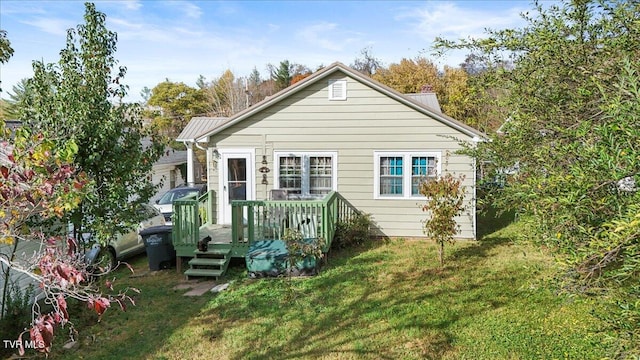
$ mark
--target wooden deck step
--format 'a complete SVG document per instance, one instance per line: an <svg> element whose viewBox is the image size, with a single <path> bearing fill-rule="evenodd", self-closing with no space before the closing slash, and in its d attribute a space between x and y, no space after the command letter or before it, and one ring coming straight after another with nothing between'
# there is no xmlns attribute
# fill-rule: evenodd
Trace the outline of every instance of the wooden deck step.
<svg viewBox="0 0 640 360"><path fill-rule="evenodd" d="M222 276L224 272L224 270L218 269L188 269L185 273L186 277L195 276L218 277Z"/></svg>
<svg viewBox="0 0 640 360"><path fill-rule="evenodd" d="M191 266L224 266L227 261L227 259L223 258L192 258L189 262L190 267Z"/></svg>
<svg viewBox="0 0 640 360"><path fill-rule="evenodd" d="M194 250L194 254L196 254L196 256L201 255L221 255L225 256L229 254L232 250L229 248L210 248L205 252L203 252L198 250Z"/></svg>

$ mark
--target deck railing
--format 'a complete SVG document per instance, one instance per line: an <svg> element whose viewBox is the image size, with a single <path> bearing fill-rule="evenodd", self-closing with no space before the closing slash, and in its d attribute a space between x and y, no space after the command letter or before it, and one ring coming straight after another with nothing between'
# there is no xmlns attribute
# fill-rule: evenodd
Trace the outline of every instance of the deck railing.
<svg viewBox="0 0 640 360"><path fill-rule="evenodd" d="M195 248L200 237L199 230L202 225L216 223L215 210L215 203L216 199L214 191L209 191L198 198L194 195L178 200L174 201L173 206L173 217L172 240L178 256L191 256Z"/></svg>
<svg viewBox="0 0 640 360"><path fill-rule="evenodd" d="M268 239L282 239L286 228L299 230L304 238L317 238L324 240L323 249L324 253L328 251L335 234L336 226L339 220L347 220L352 216L357 213L356 209L343 199L341 195L334 191L319 200L298 200L232 201L232 247L247 250L253 242Z"/></svg>
<svg viewBox="0 0 640 360"><path fill-rule="evenodd" d="M305 238L318 238L324 241L323 248L324 252L328 251L335 234L337 224L340 220L345 221L359 212L352 206L337 192L331 192L322 199L316 200L281 200L232 201L231 208L232 213L231 242L234 254L244 254L252 243L259 240L272 239L282 239L285 229L289 228L299 230ZM215 224L216 195L213 190L197 199L194 197L184 198L173 203L173 227L172 232L173 244L178 256L193 256L193 252L197 247L197 243L200 239L200 226L207 224Z"/></svg>

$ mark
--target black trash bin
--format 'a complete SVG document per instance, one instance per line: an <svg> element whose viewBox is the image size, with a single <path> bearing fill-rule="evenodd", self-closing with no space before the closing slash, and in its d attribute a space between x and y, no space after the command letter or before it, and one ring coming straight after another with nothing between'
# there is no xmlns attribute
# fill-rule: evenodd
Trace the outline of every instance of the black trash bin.
<svg viewBox="0 0 640 360"><path fill-rule="evenodd" d="M176 256L176 253L172 243L172 225L163 225L148 228L139 232L144 242L150 270L154 271L169 268L175 260Z"/></svg>

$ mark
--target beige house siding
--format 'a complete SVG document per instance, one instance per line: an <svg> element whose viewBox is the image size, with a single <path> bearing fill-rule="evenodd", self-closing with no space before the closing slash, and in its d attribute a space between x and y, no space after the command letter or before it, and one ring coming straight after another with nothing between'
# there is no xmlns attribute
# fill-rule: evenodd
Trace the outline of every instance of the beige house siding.
<svg viewBox="0 0 640 360"><path fill-rule="evenodd" d="M304 90L296 92L267 108L211 136L209 145L211 149L255 148L255 168L259 169L264 154L271 172L267 174L268 186L262 185L262 174L255 171L256 198L263 199L268 198L268 190L277 186L274 182L274 152L291 151L308 152L337 151L337 191L360 210L371 214L379 235L395 237L423 237L421 220L427 215L418 208L421 199L374 199L374 189L375 151L407 151L436 152L441 154L442 169L466 176L465 184L468 189L467 202L473 215L473 203L474 167L470 158L452 153L459 148L458 142L450 137L471 141L470 137L449 126L422 113L342 73L338 72L307 86ZM328 101L328 79L347 79L347 99L342 101ZM459 219L462 238L474 238L474 216L464 216ZM213 150L211 155L209 183L210 189L218 190L218 168Z"/></svg>

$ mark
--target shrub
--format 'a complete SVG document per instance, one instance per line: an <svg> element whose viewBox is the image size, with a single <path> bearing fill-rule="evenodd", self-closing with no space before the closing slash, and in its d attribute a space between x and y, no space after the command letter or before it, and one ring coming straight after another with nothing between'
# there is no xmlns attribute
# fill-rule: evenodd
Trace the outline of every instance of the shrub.
<svg viewBox="0 0 640 360"><path fill-rule="evenodd" d="M332 244L332 249L339 249L362 245L363 244L370 240L370 228L372 223L370 214L361 213L356 215L345 221L338 221L336 228L336 232Z"/></svg>

